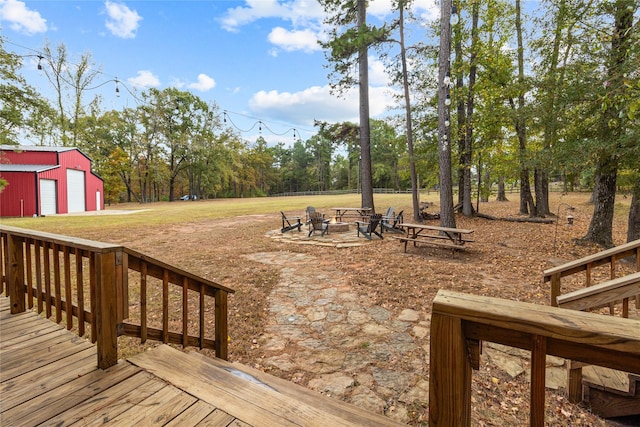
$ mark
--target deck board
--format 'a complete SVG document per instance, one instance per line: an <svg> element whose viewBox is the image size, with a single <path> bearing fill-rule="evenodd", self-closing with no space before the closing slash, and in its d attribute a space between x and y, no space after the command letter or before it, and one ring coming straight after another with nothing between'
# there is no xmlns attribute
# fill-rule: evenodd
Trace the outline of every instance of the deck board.
<svg viewBox="0 0 640 427"><path fill-rule="evenodd" d="M192 423L199 423L208 417L215 414L215 417L211 417L210 425L221 425L226 426L235 419L222 411L218 410L213 406L203 401L199 400L195 402L195 403L164 425L170 427L179 427L188 421ZM214 424L217 420L218 424Z"/></svg>
<svg viewBox="0 0 640 427"><path fill-rule="evenodd" d="M71 425L103 425L128 426L136 424L178 426L227 426L244 427L269 425L340 426L401 425L383 416L371 413L241 365L209 359L197 353L187 354L166 345L141 353L106 370L97 369L97 350L89 341L32 312L10 315L8 298L0 295L0 426ZM254 377L254 382L230 372L229 366Z"/></svg>
<svg viewBox="0 0 640 427"><path fill-rule="evenodd" d="M89 373L95 369L96 361L96 356L91 352L87 353L75 353L75 359L69 359L69 363L65 363L64 365L52 364L36 369L0 384L0 394L2 397L2 409L6 410L30 400L46 392L56 388L78 377Z"/></svg>
<svg viewBox="0 0 640 427"><path fill-rule="evenodd" d="M605 391L608 391L620 394L629 394L630 388L630 384L629 373L600 366L585 366L583 369L583 379L592 386Z"/></svg>

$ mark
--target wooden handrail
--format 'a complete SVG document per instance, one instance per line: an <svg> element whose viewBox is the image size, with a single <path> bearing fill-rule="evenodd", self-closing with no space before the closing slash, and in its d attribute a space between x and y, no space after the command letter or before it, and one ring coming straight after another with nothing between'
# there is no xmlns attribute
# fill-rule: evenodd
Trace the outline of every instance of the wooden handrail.
<svg viewBox="0 0 640 427"><path fill-rule="evenodd" d="M532 355L531 379L530 426L544 426L545 359L547 354L582 362L640 374L640 321L620 318L494 298L440 290L433 301L430 342L430 405L429 426L469 426L471 422L471 371L479 367L480 341L488 341L531 351Z"/></svg>
<svg viewBox="0 0 640 427"><path fill-rule="evenodd" d="M585 311L606 307L613 302L622 300L627 302L623 309L622 317L628 317L628 303L628 298L640 295L640 272L636 272L631 274L614 279L575 291L560 295L556 299L559 307Z"/></svg>
<svg viewBox="0 0 640 427"><path fill-rule="evenodd" d="M584 272L586 273L585 284L586 287L593 285L591 278L591 272L593 268L603 265L610 264L610 279L616 278L616 265L617 261L631 257L635 257L635 267L636 271L640 271L640 239L588 256L548 269L543 272L543 283L551 282L551 293L550 302L552 306L557 306L557 298L561 293L561 278ZM636 301L640 306L640 301Z"/></svg>
<svg viewBox="0 0 640 427"><path fill-rule="evenodd" d="M117 336L124 335L138 337L143 343L147 339L214 349L217 357L228 359L227 297L233 290L122 246L54 234L4 226L0 226L1 274L0 294L3 290L10 299L12 313L18 313L34 307L34 300L37 305L36 310L50 318L55 308L55 322L61 324L65 312L67 329L72 329L76 317L79 336L85 335L85 323L91 325L91 341L97 344L98 366L104 369L117 363ZM154 284L162 287L162 327L151 328L147 313L147 290ZM169 329L169 314L176 311L169 305L172 295L181 294L181 330L175 331ZM190 295L198 299L194 310L197 314L198 335L190 334L189 325L191 320ZM130 306L140 307L138 322L127 322ZM136 297L130 298L129 278L140 281L140 292L131 292ZM207 326L214 323L213 339L207 336ZM213 313L213 320L205 318L208 311ZM214 298L214 304L208 303L208 298Z"/></svg>

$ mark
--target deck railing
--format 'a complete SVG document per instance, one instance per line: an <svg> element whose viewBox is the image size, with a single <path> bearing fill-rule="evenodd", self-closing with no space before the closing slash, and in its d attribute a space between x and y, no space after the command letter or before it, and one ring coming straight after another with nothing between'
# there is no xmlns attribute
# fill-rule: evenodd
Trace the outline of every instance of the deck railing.
<svg viewBox="0 0 640 427"><path fill-rule="evenodd" d="M551 306L559 306L559 300L567 299L572 295L590 295L591 304L577 304L573 307L569 304L562 304L570 308L579 308L583 310L588 310L600 308L604 305L599 302L604 301L609 308L609 314L614 315L616 303L621 303L620 315L625 319L629 316L629 300L634 297L636 310L640 309L640 296L633 288L637 288L633 280L626 280L624 276L617 272L617 267L620 260L629 258L633 260L633 266L637 272L640 272L640 239L631 242L548 269L543 272L543 282L551 282ZM567 390L568 398L571 402L578 403L583 400L583 381L582 368L585 364L570 360L568 364L567 379ZM584 289L564 294L561 284L563 278L569 279L584 273ZM597 267L605 268L604 279L597 284L594 278ZM625 289L618 286L628 281L629 295L624 293ZM612 290L611 286L618 287Z"/></svg>
<svg viewBox="0 0 640 427"><path fill-rule="evenodd" d="M104 370L118 362L118 336L133 336L144 342L148 339L215 350L216 357L228 359L227 297L233 290L122 246L0 225L2 282L0 288L10 299L11 313L20 313L33 308L58 323L65 321L67 329L77 328L78 335L84 336L88 324L91 341L97 345L98 366Z"/></svg>
<svg viewBox="0 0 640 427"><path fill-rule="evenodd" d="M562 278L568 277L580 273L585 273L585 288L594 285L593 276L594 268L609 265L609 279L616 279L616 268L619 261L627 258L634 257L635 261L635 270L640 272L640 239L634 241L585 257L548 269L543 272L543 283L551 282L551 293L550 302L552 306L557 306L557 297L562 294L561 283ZM636 306L640 307L640 298L636 298Z"/></svg>
<svg viewBox="0 0 640 427"><path fill-rule="evenodd" d="M471 391L472 369L479 369L481 341L487 341L531 351L530 426L544 426L546 354L582 362L640 374L640 321L495 298L471 295L440 290L434 300L432 310L430 344L430 403L429 420L430 426L471 426Z"/></svg>

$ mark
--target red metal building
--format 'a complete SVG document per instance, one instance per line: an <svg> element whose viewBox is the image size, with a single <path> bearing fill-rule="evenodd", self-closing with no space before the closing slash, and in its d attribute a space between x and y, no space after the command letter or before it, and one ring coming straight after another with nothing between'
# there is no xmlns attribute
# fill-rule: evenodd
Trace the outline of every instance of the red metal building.
<svg viewBox="0 0 640 427"><path fill-rule="evenodd" d="M0 216L40 216L55 214L103 210L104 206L104 189L102 179L91 171L91 160L77 148L67 147L17 146L2 145L0 157L0 177L7 181L7 185L0 193Z"/></svg>

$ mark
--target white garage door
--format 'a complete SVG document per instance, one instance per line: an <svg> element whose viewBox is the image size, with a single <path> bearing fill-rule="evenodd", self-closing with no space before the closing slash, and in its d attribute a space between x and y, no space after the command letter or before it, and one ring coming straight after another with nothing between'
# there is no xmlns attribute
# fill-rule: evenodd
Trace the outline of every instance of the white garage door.
<svg viewBox="0 0 640 427"><path fill-rule="evenodd" d="M84 212L86 208L85 199L85 173L82 171L67 169L67 187L68 209L68 213L77 212Z"/></svg>
<svg viewBox="0 0 640 427"><path fill-rule="evenodd" d="M40 198L41 204L40 215L57 214L56 180L40 179Z"/></svg>

